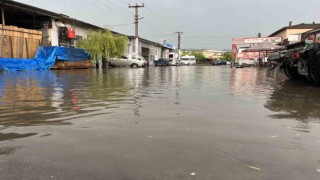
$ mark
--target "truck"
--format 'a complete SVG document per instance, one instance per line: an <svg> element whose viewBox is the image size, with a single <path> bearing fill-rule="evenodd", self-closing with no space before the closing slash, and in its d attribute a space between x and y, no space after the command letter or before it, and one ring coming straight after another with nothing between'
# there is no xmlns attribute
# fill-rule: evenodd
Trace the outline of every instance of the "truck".
<svg viewBox="0 0 320 180"><path fill-rule="evenodd" d="M109 66L122 67L126 66L134 68L143 67L147 65L147 61L141 56L136 54L126 54L128 55L124 55L119 58L111 58L107 60Z"/></svg>
<svg viewBox="0 0 320 180"><path fill-rule="evenodd" d="M177 53L169 53L169 65L173 66L177 66L181 65L181 63L179 59L179 54Z"/></svg>
<svg viewBox="0 0 320 180"><path fill-rule="evenodd" d="M320 29L317 31L313 31L312 33L308 33L304 34L305 38L301 42L289 45L287 45L287 50L277 52L270 55L268 60L273 64L278 64L278 67L283 70L287 77L292 80L305 81L310 82L314 84L320 85Z"/></svg>

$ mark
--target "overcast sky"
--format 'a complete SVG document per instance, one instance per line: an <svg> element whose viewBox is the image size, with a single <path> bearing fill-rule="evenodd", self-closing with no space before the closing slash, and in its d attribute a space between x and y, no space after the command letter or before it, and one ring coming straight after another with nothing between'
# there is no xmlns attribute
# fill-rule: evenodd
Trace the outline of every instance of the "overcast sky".
<svg viewBox="0 0 320 180"><path fill-rule="evenodd" d="M293 21L293 24L304 23L320 22L319 8L320 6L320 0L137 0L37 0L17 0L17 1L59 13L93 24L104 27L108 26L114 31L120 32L129 35L134 35L134 26L133 21L134 9L129 9L127 4L144 3L145 7L139 9L140 15L144 17L140 23L139 35L143 38L158 42L168 41L177 46L177 35L173 35L174 32L181 31L185 33L182 37L181 47L185 49L195 48L198 49L231 49L231 37L248 37L257 36L258 32L264 36L268 36L273 32L283 27L288 25L289 21Z"/></svg>

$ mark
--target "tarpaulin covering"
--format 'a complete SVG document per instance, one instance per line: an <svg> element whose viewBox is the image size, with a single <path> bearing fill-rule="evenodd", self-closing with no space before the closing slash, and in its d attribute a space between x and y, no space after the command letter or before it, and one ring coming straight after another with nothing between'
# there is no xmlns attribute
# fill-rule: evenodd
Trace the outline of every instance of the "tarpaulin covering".
<svg viewBox="0 0 320 180"><path fill-rule="evenodd" d="M46 47L39 47L37 51L34 59L27 59L5 58L0 58L0 66L2 70L13 71L19 71L42 70L47 70L49 69L55 64L56 60L70 61L75 62L77 61L88 60L90 59L90 55L89 55L82 49L71 48L59 47L50 46Z"/></svg>
<svg viewBox="0 0 320 180"><path fill-rule="evenodd" d="M78 61L89 60L91 59L90 55L86 53L83 49L74 48L70 48L58 47L57 55L57 59L60 60L75 62Z"/></svg>

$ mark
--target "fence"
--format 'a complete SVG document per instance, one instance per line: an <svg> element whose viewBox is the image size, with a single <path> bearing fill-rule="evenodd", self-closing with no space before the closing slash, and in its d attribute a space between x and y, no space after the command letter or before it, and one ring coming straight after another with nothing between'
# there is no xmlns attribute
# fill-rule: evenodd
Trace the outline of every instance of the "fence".
<svg viewBox="0 0 320 180"><path fill-rule="evenodd" d="M37 50L40 45L42 37L42 31L25 29L16 27L17 26L7 26L3 27L0 23L0 57L3 58L32 58L34 57Z"/></svg>

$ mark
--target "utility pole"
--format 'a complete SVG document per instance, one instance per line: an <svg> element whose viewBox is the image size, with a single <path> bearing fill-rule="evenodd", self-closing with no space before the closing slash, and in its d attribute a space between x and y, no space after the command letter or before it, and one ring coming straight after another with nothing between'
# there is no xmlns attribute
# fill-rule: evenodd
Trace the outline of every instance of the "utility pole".
<svg viewBox="0 0 320 180"><path fill-rule="evenodd" d="M138 3L135 4L137 5L131 6L129 3L129 8L135 8L135 19L134 17L135 22L134 20L135 26L135 52L138 56L139 52L139 38L138 29L139 19L142 19L144 17L140 18L139 18L138 9L144 7L144 3L141 4L143 5L138 5Z"/></svg>
<svg viewBox="0 0 320 180"><path fill-rule="evenodd" d="M174 34L178 34L178 58L180 61L180 55L181 45L180 47L181 39L181 35L183 35L183 32L177 31L179 32L175 32Z"/></svg>

